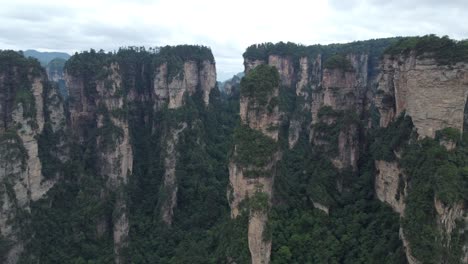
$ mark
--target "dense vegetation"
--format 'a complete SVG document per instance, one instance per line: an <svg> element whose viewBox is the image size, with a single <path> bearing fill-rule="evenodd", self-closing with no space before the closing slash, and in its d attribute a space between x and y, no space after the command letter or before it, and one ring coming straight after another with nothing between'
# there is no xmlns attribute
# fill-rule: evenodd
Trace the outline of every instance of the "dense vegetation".
<svg viewBox="0 0 468 264"><path fill-rule="evenodd" d="M430 57L435 58L439 64L453 64L459 62L468 62L468 40L458 41L450 39L448 36L439 37L432 34L419 37L412 37L402 38L385 50L385 53L393 56L402 54L407 55L412 51L415 51L417 56L422 56L428 53Z"/></svg>
<svg viewBox="0 0 468 264"><path fill-rule="evenodd" d="M20 104L21 104L23 111L23 116L26 118L34 118L36 115L35 100L32 91L32 82L34 78L41 76L45 76L45 73L36 59L30 58L25 58L21 53L10 50L0 50L0 73L4 74L3 86L6 91L5 94L8 95L5 101L5 105L3 110L5 114L2 118L4 123L5 128L10 120L6 120L8 117L8 111L11 111ZM34 123L35 119L30 121Z"/></svg>
<svg viewBox="0 0 468 264"><path fill-rule="evenodd" d="M406 200L407 206L405 212L406 217L402 220L405 234L412 245L412 254L424 263L458 263L461 258L461 248L467 240L466 235L461 235L456 229L452 233L451 245L449 248L444 246L448 238L443 235L437 226L434 199L439 200L445 206L451 206L468 201L468 139L465 135L463 140L458 139L456 149L450 152L436 140L427 139L409 144L403 154L401 163L409 181L409 190ZM463 228L463 223L459 223L458 228Z"/></svg>
<svg viewBox="0 0 468 264"><path fill-rule="evenodd" d="M268 61L268 57L271 55L275 55L284 56L292 58L295 68L298 69L299 65L299 59L302 57L307 57L311 60L315 59L320 54L322 55L322 59L326 60L330 57L336 55L354 53L368 53L371 59L370 64L373 65L377 65L377 60L383 53L386 48L397 41L402 38L395 38L372 39L365 41L357 41L345 44L313 45L307 46L289 42L285 43L284 42L255 44L248 47L243 55L244 59Z"/></svg>
<svg viewBox="0 0 468 264"><path fill-rule="evenodd" d="M272 263L407 263L398 233L399 227L399 218L390 208L375 200L373 178L375 174L373 157L367 154L371 152L363 143L359 151L361 158L355 171L350 168L338 170L329 159L337 156L338 138L340 131L345 133L353 126L360 132L362 124L354 112L336 111L329 107L324 107L319 110L317 123L313 126L314 136L321 144L317 145L310 143L304 129L298 142L292 150L282 145L283 157L279 165L279 172L275 178L274 205L270 212L269 231L272 238ZM287 138L287 134L279 134Z"/></svg>
<svg viewBox="0 0 468 264"><path fill-rule="evenodd" d="M83 78L86 92L90 95L95 94L96 80L102 80L108 76L111 63L118 63L124 76L123 80L125 82L123 94L126 94L131 88L135 88L139 92L143 92L143 87L148 87L151 79L156 70L161 64L166 63L168 72L167 77L168 81L174 78L183 79L184 63L188 61L192 61L199 65L204 61L214 62L214 58L209 48L203 46L183 45L173 47L169 46L158 48L151 48L147 50L143 47L132 47L121 48L117 51L107 53L102 50L97 52L93 49L81 53L77 53L68 60L65 65L65 70L72 75Z"/></svg>
<svg viewBox="0 0 468 264"><path fill-rule="evenodd" d="M277 143L272 139L270 137L266 136L260 131L254 130L245 125L239 125L235 131L234 138L236 143L236 147L234 159L240 164L245 166L249 165L253 165L257 167L264 167L272 160L273 156L278 149Z"/></svg>
<svg viewBox="0 0 468 264"><path fill-rule="evenodd" d="M233 130L237 122L238 105L221 99L218 90L211 94L210 106L206 109L200 97L187 97L184 107L174 110L167 109L156 115L151 123L145 124L142 119L132 118L132 137L136 148L134 173L129 187L131 214L131 225L129 258L136 263L224 263L228 257L239 263L247 263L250 258L247 245L247 215L234 220L230 219L226 193L228 182L227 174L228 154L232 146L232 138ZM171 128L177 128L181 122L187 122L187 127L180 135L179 143L177 147L179 155L176 170L178 188L177 197L177 206L174 213L174 221L169 229L160 219L160 206L166 194L160 189L163 180L164 140L160 140ZM135 105L131 111L131 116L139 117L144 110ZM152 124L157 126L156 134L151 134Z"/></svg>
<svg viewBox="0 0 468 264"><path fill-rule="evenodd" d="M296 119L307 120L305 127L310 125L310 109L301 108L304 99L296 95L296 90L281 86L277 69L266 65L258 66L241 80L240 95L250 97L268 111L278 106L283 123L279 126L279 142L239 122L239 91L223 98L216 88L210 93L210 106L205 106L200 93L184 97L184 106L170 110L165 105L156 107L149 99L155 71L163 62L168 64L168 78L181 78L184 61L193 61L199 65L205 60L215 62L211 52L207 47L182 45L147 50L135 47L123 48L113 53L92 50L75 55L64 65L68 72L83 79L87 96L96 96L96 82L110 77L109 65L117 62L122 79L122 89L113 95L123 100L123 107L111 111L101 104L95 106L100 125L91 122L80 124L81 130L82 137L66 143L71 157L65 162L60 161L58 146L65 138L65 134L52 132L49 110L44 111L46 123L42 134L38 136L40 158L43 163L42 172L47 179L59 176L59 180L44 199L31 203L31 212L20 212L17 225L23 225L20 238L27 242L20 263L114 263L113 226L119 213L115 208L120 198L127 202L130 229L128 246L122 254L129 263L250 263L247 235L249 210L267 212L270 218L263 238L272 240L271 263L407 263L398 234L401 223L414 255L424 263L457 263L467 237L459 232L461 223L453 233L449 248L443 245L449 240L438 230L434 197L445 205L466 204L468 191L468 136L450 128L438 131L435 139L418 139L410 117L403 114L386 128L369 128L354 111L337 111L329 107L321 107L310 139L308 128L301 127L297 144L290 150L288 143L290 121ZM265 60L272 54L292 57L296 68L300 56L323 55L325 68L353 69L343 53L370 52L372 56L381 55L390 44L397 43L386 51L397 55L411 49L438 52L435 47L455 47L449 57L452 63L465 44L439 38L428 48L424 38L431 40L434 36L426 36L416 40L395 38L329 45L302 46L291 43L264 44L248 47L244 58ZM275 167L274 196L270 207L268 194L259 191L242 204L240 217L231 220L226 192L229 187L228 162L233 161L245 166L264 167L280 150L282 158ZM400 184L407 190L405 217L401 218L387 206L374 198L375 160L399 161L406 180ZM114 118L128 122L133 154L133 170L128 182L115 189L108 187L108 178L100 173L99 154L111 152L123 136L123 130L112 122ZM29 117L34 114L34 102L26 72L19 72L21 83L13 83L15 75L10 69L15 65L37 68L38 62L32 59L25 59L16 52L0 52L0 70L7 72L6 87L15 92L16 104L21 103ZM180 127L183 122L188 126L179 135L176 166L177 200L172 225L168 225L161 220L161 208L168 194L164 186L166 143L172 131ZM356 130L360 156L357 167L337 169L330 159L338 155L339 135L352 129ZM14 151L5 153L24 160L27 154L14 127L0 134L1 147ZM11 242L0 235L0 261ZM266 175L260 170L246 171L245 176L253 178ZM129 91L146 100L130 101ZM442 144L456 143L456 149L448 150ZM46 98L52 86L46 84L44 92ZM280 96L270 98L277 87ZM7 185L7 191L13 192L13 186Z"/></svg>
<svg viewBox="0 0 468 264"><path fill-rule="evenodd" d="M324 68L333 69L341 69L345 71L353 71L354 68L353 67L351 63L347 58L342 55L337 54L328 58L324 63Z"/></svg>
<svg viewBox="0 0 468 264"><path fill-rule="evenodd" d="M468 176L467 172L468 164L468 139L466 134L462 137L456 129L447 128L437 132L435 139L426 138L418 140L412 124L411 118L402 114L396 121L390 124L388 128L382 128L373 133L374 141L370 148L375 159L390 161L399 161L403 170L406 180L401 183L401 188L406 188L407 195L404 199L406 204L405 217L401 219L405 236L411 244L411 252L416 258L424 263L459 263L461 256L461 247L467 238L456 230L452 232L451 247L444 246L448 238L442 233L437 224L434 200L439 200L444 206L453 206L460 203L466 203L468 190ZM442 141L456 143L456 148L450 152L443 146ZM401 157L397 158L394 152L399 152Z"/></svg>
<svg viewBox="0 0 468 264"><path fill-rule="evenodd" d="M278 70L274 67L267 65L259 65L254 69L247 74L241 81L240 86L240 92L242 96L247 97L254 99L260 106L264 106L268 103L271 103L269 99L273 96L274 89L279 88L279 75Z"/></svg>

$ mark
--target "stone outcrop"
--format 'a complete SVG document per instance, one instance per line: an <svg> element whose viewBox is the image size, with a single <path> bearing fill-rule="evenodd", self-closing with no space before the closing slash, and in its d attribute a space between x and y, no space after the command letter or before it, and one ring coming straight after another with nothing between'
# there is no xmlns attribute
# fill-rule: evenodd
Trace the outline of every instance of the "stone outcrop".
<svg viewBox="0 0 468 264"><path fill-rule="evenodd" d="M102 146L102 150L99 154L100 158L100 165L101 174L107 176L109 188L113 190L117 189L121 186L127 184L128 178L132 172L133 168L133 155L129 132L128 122L125 117L119 117L111 116L110 121L115 128L121 132L120 138L116 139L113 147L109 148ZM124 108L124 99L118 93L122 88L122 81L119 72L119 67L116 63L109 66L110 73L106 79L97 83L96 88L99 97L98 104L104 105L111 114ZM113 224L113 230L114 250L116 257L116 263L125 263L120 256L121 252L127 245L127 240L129 229L127 207L124 195L118 194L118 198L114 210L117 216ZM104 116L98 114L97 125L98 130L109 124L103 123ZM97 138L98 144L101 145L104 137L110 136L104 134ZM106 83L111 83L110 87L105 87Z"/></svg>
<svg viewBox="0 0 468 264"><path fill-rule="evenodd" d="M17 229L19 222L24 220L17 219L18 214L29 213L31 202L41 199L56 182L58 175L50 175L47 179L42 173L42 164L39 154L39 147L38 138L42 133L46 124L51 126L53 132L63 131L65 117L62 103L57 90L48 83L45 73L39 66L33 65L21 66L17 65L0 72L0 108L2 115L2 125L0 129L0 236L9 241L11 246L7 252L6 263L16 263L23 248L25 241L21 241L18 233L22 231ZM62 151L58 156L64 161L66 155L62 141ZM21 58L17 60L25 60Z"/></svg>
<svg viewBox="0 0 468 264"><path fill-rule="evenodd" d="M229 170L230 188L228 191L228 197L231 209L231 216L234 218L238 216L240 211L241 202L251 199L256 199L256 195L266 195L267 199L268 207L260 210L255 208L250 208L249 215L248 238L249 248L251 255L252 264L266 264L270 262L271 244L271 240L265 238L264 233L268 219L268 212L273 194L273 185L276 172L276 164L281 157L281 153L277 151L272 156L270 161L262 167L258 167L253 165L244 165L236 163L235 158L229 163ZM278 141L279 127L281 116L277 105L268 110L266 105L261 105L256 98L249 97L241 93L240 104L240 111L241 123L251 129L258 131L277 142ZM279 95L279 87L272 87L271 91L266 99L267 104ZM254 170L265 172L261 176L251 177L246 177L246 172ZM238 154L234 148L234 158ZM246 74L248 74L248 68L246 68Z"/></svg>
<svg viewBox="0 0 468 264"><path fill-rule="evenodd" d="M447 205L442 202L435 197L434 200L434 206L436 210L437 214L437 218L438 224L441 229L444 233L448 235L447 244L451 243L450 242L450 235L455 228L457 220L464 220L467 224L464 214L466 210L464 206L463 202L459 202L453 205Z"/></svg>
<svg viewBox="0 0 468 264"><path fill-rule="evenodd" d="M404 233L402 228L400 226L399 233L400 239L402 240L404 249L408 263L411 264L421 264L421 262L416 259L412 254L410 245L407 239L405 238Z"/></svg>
<svg viewBox="0 0 468 264"><path fill-rule="evenodd" d="M381 63L381 71L376 80L377 90L373 100L380 114L380 126L385 127L403 112L412 118L413 124L420 138L428 137L435 138L435 131L450 127L463 131L465 117L464 112L468 94L468 69L466 63L459 63L452 65L440 65L428 53L418 57L414 51L406 55L391 56L385 55ZM401 189L400 184L406 185L406 181L399 168L398 163L389 163L377 160L376 165L378 172L376 179L376 194L379 199L391 205L393 209L403 216L405 204L403 199L406 194L406 188ZM466 210L462 204L445 205L434 197L434 206L436 210L439 229L447 238L447 243L449 243L452 231L457 220L466 221L462 218ZM402 229L400 235L405 245L408 262L413 263L419 263L411 254L409 244L404 238ZM442 140L441 144L451 151L455 146L454 142Z"/></svg>
<svg viewBox="0 0 468 264"><path fill-rule="evenodd" d="M73 154L74 166L85 166L85 171L77 171L78 188L88 176L103 182L102 186L94 186L92 192L103 201L112 203L112 209L98 211L88 223L95 221L95 238L103 240L109 238L113 241L114 263L128 263L124 253L128 245L130 228L127 186L133 171L134 153L131 110L142 110L141 122L148 123L151 136L161 136L160 141L167 143L164 151L165 165L164 185L161 189L173 189L165 205L160 205L164 221L170 225L177 198L176 169L178 136L188 125L180 121L180 127L167 127L166 136L158 134L161 125L149 120L163 108L176 109L184 106L187 96L198 96L205 105L209 105L210 95L216 84L216 72L214 60L208 48L192 47L175 48L165 47L170 54L169 58L142 50L130 48L125 56L136 56L143 55L160 63L157 67L149 60L128 61L123 57L91 51L73 56L63 73L60 68L47 67L47 74L37 62L13 51L3 54L0 72L0 240L11 246L7 254L7 263L16 263L28 241L20 241L17 227L25 224L16 222L17 215L27 216L20 221L29 221L30 204L43 198L48 199L52 211L56 196L47 197L47 193L58 181L67 180L62 174L69 168L66 163ZM68 98L68 110L64 108L62 91L53 82L63 82ZM179 54L179 49L186 49L204 53L204 59L198 59L197 55ZM79 154L85 156L86 164L80 164ZM47 167L42 165L41 157L48 159ZM27 255L33 259L38 256ZM177 64L182 61L181 69Z"/></svg>
<svg viewBox="0 0 468 264"><path fill-rule="evenodd" d="M254 59L256 60L246 59L244 61L244 69L245 74L247 74L253 69L259 65L266 64L266 61L262 60Z"/></svg>
<svg viewBox="0 0 468 264"><path fill-rule="evenodd" d="M175 76L168 76L168 64L166 63L161 64L156 70L154 81L154 93L158 103L158 107L160 107L164 104L167 104L170 109L180 108L184 103L184 95L186 94L190 96L195 94L199 89L205 105L209 105L209 98L211 90L216 86L216 72L214 63L204 59L200 64L194 61L185 61L183 64L183 70Z"/></svg>
<svg viewBox="0 0 468 264"><path fill-rule="evenodd" d="M254 60L246 58L244 63L246 74L262 63L277 67L280 77L282 86L296 89L296 111L300 113L292 116L288 123L289 128L288 139L289 147L293 148L298 141L300 133L305 131L309 135L309 139L318 147L327 147L330 143L323 140L320 133L314 129L317 124L329 127L335 125L338 118L327 115L318 116L322 108L327 107L335 113L340 112L358 118L366 123L365 129L371 127L371 106L378 111L378 126L385 127L403 112L411 117L419 137L434 137L437 130L449 127L463 130L468 92L468 68L464 62L453 65L440 65L428 54L419 57L413 52L405 56L384 56L381 60L364 53L352 53L344 54L351 67L344 68L338 67L326 68L321 55L298 58L296 67L288 56L269 55L267 60ZM405 203L404 199L407 194L407 180L398 163L398 158L395 162L375 161L377 170L375 184L376 195L378 199L388 204L404 218ZM341 170L351 167L356 172L359 158L360 141L358 125L352 123L342 125L337 137L337 155L329 158L336 167ZM435 202L440 226L447 234L452 231L455 219L461 219L465 209L459 205L445 206ZM281 123L285 118L275 119L263 114L260 119L254 119L253 127L260 130L268 123ZM411 254L410 246L404 237L402 229L400 236L406 249L408 261L412 263L419 263ZM241 100L241 116L244 120L247 115L245 99ZM456 145L452 142L441 141L448 150L452 150ZM311 123L307 125L305 117L309 112L311 116Z"/></svg>
<svg viewBox="0 0 468 264"><path fill-rule="evenodd" d="M226 95L231 96L235 93L239 93L239 87L241 79L242 78L244 74L242 73L241 73L234 75L231 79L224 81L226 82L221 83L221 91L225 93Z"/></svg>
<svg viewBox="0 0 468 264"><path fill-rule="evenodd" d="M452 127L462 131L464 120L464 111L468 93L468 69L466 63L458 63L454 65L438 65L436 61L427 56L424 58L416 57L413 51L409 56L399 56L393 57L385 56L382 62L382 71L379 77L376 104L381 115L380 124L385 127L395 117L404 111L411 117L420 137L434 137L436 131L447 127Z"/></svg>
<svg viewBox="0 0 468 264"><path fill-rule="evenodd" d="M129 132L128 121L126 117L116 114L123 110L125 102L121 92L123 88L121 75L119 65L115 63L108 66L103 66L108 74L103 80L96 80L93 95L85 89L83 76L66 73L65 77L71 100L70 107L70 121L76 138L81 142L85 140L88 134L86 130L95 126L98 135L95 140L98 147L98 155L99 173L107 179L107 186L102 187L105 193L115 191L127 184L129 175L131 174L133 165L133 155ZM115 258L115 263L125 263L120 256L122 251L127 245L127 240L129 229L127 207L125 200L126 198L118 194L114 210L115 217L112 224Z"/></svg>
<svg viewBox="0 0 468 264"><path fill-rule="evenodd" d="M376 195L379 200L388 204L392 207L393 210L403 216L405 207L404 198L406 195L406 180L399 167L398 162L390 162L379 160L375 161L375 165L377 172L375 180L375 191Z"/></svg>
<svg viewBox="0 0 468 264"><path fill-rule="evenodd" d="M291 88L293 88L293 83L295 76L292 58L288 57L281 56L275 55L270 55L268 59L268 65L273 66L278 70L280 76L281 84L282 85Z"/></svg>
<svg viewBox="0 0 468 264"><path fill-rule="evenodd" d="M161 190L165 193L165 199L161 207L161 213L163 222L170 226L172 224L173 216L173 211L176 205L177 201L177 190L178 188L176 180L176 170L177 154L176 147L178 143L179 139L179 134L185 130L188 124L185 123L180 123L177 128L170 129L165 140L165 146L164 169L165 169L164 176L164 183Z"/></svg>

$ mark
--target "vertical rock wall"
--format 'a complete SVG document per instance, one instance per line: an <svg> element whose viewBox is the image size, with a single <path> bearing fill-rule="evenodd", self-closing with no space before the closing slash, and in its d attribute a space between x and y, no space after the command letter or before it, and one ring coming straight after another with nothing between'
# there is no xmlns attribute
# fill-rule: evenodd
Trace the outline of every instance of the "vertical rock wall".
<svg viewBox="0 0 468 264"><path fill-rule="evenodd" d="M11 53L9 58L5 58L9 66L0 70L0 108L2 116L2 125L0 129L0 237L9 242L9 248L5 259L6 263L16 263L25 244L23 232L19 227L24 225L30 211L30 203L41 199L55 183L60 175L50 175L46 178L42 172L42 162L40 158L38 139L43 132L45 125L50 126L53 132L59 133L65 129L65 119L63 106L56 87L51 86L47 80L44 70L32 60L21 57L17 54ZM58 143L61 150L56 156L62 161L66 161L66 154L65 143L62 138ZM9 51L0 51L5 53Z"/></svg>

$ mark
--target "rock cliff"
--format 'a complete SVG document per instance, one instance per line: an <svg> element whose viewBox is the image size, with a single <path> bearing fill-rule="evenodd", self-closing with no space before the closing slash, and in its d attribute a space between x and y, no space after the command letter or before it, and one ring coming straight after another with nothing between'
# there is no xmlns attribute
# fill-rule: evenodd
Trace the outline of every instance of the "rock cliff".
<svg viewBox="0 0 468 264"><path fill-rule="evenodd" d="M436 132L446 128L453 128L463 132L468 92L466 62L455 59L451 63L443 62L438 52L424 52L422 48L393 53L393 47L384 52L385 48L391 46L388 42L383 48L370 42L370 47L358 48L334 47L291 47L291 43L266 44L249 47L244 55L245 72L250 73L260 65L267 64L276 68L279 74L282 91L280 96L285 96L289 88L295 90L293 107L289 106L289 110L276 120L266 114L259 116L264 119L254 119L253 128L262 130L269 123L288 128L288 146L292 150L299 140L301 134L306 133L313 146L326 156L340 172L350 168L358 175L360 170L358 162L366 152L365 145L374 143L368 141L369 131L386 128L400 116L405 115L411 118L414 130L420 139L436 137ZM393 160L381 160L377 158L374 163L376 170L374 187L376 198L389 205L404 219L410 181L400 163L402 149L392 149ZM460 204L444 205L435 198L434 207L437 214L437 222L442 234L448 235L448 241L456 221L467 221L463 217L465 208ZM421 263L412 255L410 241L404 237L405 231L401 227L400 237L404 243L408 261L412 263ZM241 118L245 121L247 114L246 107L248 99L241 97ZM440 139L441 144L453 151L456 147L456 143ZM344 189L343 183L350 179L337 178L336 183L338 192ZM398 144L408 144L408 140Z"/></svg>
<svg viewBox="0 0 468 264"><path fill-rule="evenodd" d="M424 46L403 45L403 50L395 49L396 40L373 40L346 44L304 46L287 43L253 45L244 54L245 77L232 82L221 97L216 87L215 60L208 48L188 45L152 49L126 48L114 53L90 51L75 55L66 63L64 78L68 97L65 103L57 86L48 81L38 62L11 51L0 51L0 262L11 263L26 262L47 263L59 260L69 263L193 262L202 263L209 259L217 262L242 263L250 260L253 264L305 262L327 259L376 262L384 258L390 262L423 263L433 261L444 263L467 262L466 225L466 142L460 134L467 127L468 67L455 46L449 53L439 53ZM49 80L61 81L60 71L48 69ZM364 238L372 238L374 243L359 243Z"/></svg>
<svg viewBox="0 0 468 264"><path fill-rule="evenodd" d="M406 56L394 56L386 55L382 62L382 70L378 80L376 103L381 115L380 122L381 126L387 126L388 122L405 111L411 117L420 137L434 137L436 131L448 127L456 128L461 131L463 130L465 106L468 94L468 71L465 63L461 62L454 65L440 65L429 55L422 57L416 56L415 51Z"/></svg>
<svg viewBox="0 0 468 264"><path fill-rule="evenodd" d="M44 155L41 155L41 148L39 140L45 132L45 128L51 129L53 133L61 133L65 128L65 119L63 106L55 86L51 85L47 80L46 74L37 61L25 58L13 51L1 51L2 65L0 72L0 106L2 118L2 125L0 129L0 156L1 169L0 176L1 200L0 219L0 238L9 241L10 246L5 259L6 263L16 263L25 243L24 230L18 228L24 224L31 209L29 204L42 198L58 179L59 175L53 173L43 174ZM50 147L58 147L61 151L57 152L55 157L62 161L66 161L66 149L64 140L59 138L57 142L51 142Z"/></svg>
<svg viewBox="0 0 468 264"><path fill-rule="evenodd" d="M164 63L157 68L156 71L154 81L154 93L158 101L158 105L167 104L169 109L173 109L178 108L184 105L184 95L186 94L190 96L195 94L197 91L201 93L204 104L208 106L210 93L216 84L216 72L214 63L207 60L205 60L200 63L193 61L185 61L183 64L183 70L177 75L172 77L168 75L168 64Z"/></svg>
<svg viewBox="0 0 468 264"><path fill-rule="evenodd" d="M234 218L238 217L241 210L242 203L248 202L249 223L248 228L248 241L252 264L265 264L270 262L271 240L264 235L268 219L268 212L273 194L273 184L276 171L276 164L282 155L273 146L278 143L279 124L281 118L277 101L279 90L280 79L276 68L263 65L253 69L249 72L246 71L246 76L241 83L240 111L241 123L236 136L233 156L229 165L229 171L230 187L228 193L231 210L231 216ZM250 149L255 148L260 151L270 147L274 148L257 154L261 157L251 157L255 159L262 159L257 161L245 159L244 155L250 155ZM261 84L262 79L267 79L271 81L266 84ZM249 137L256 137L253 142L249 142ZM269 144L269 147L262 144Z"/></svg>
<svg viewBox="0 0 468 264"><path fill-rule="evenodd" d="M132 172L133 156L129 133L127 116L119 114L124 111L124 98L121 93L122 89L122 78L119 64L113 63L97 70L105 71L107 75L98 79L94 76L86 76L81 72L67 69L65 73L66 86L71 99L70 108L70 124L73 129L75 137L81 142L94 140L97 147L98 168L96 172L106 180L108 186L102 186L104 193L115 192L128 182L128 177ZM114 209L115 218L112 225L113 233L114 249L116 256L116 263L122 263L120 256L122 249L126 247L126 242L128 234L128 225L127 207L123 195L119 194ZM90 138L88 132L94 128L98 136Z"/></svg>
<svg viewBox="0 0 468 264"><path fill-rule="evenodd" d="M418 55L414 50L407 54L396 55L385 55L381 63L381 71L376 80L377 88L374 102L380 114L380 127L386 127L400 115L405 114L411 117L415 130L420 139L425 137L434 138L437 131L447 128L453 128L463 132L464 124L464 116L466 101L468 94L468 71L464 62L460 62L453 64L441 64L437 62L432 54L427 53ZM399 167L398 162L376 161L377 172L375 187L378 199L388 204L404 218L405 212L405 199L407 195L408 180L404 173ZM447 248L449 243L455 221L467 222L463 217L465 209L462 204L444 205L434 196L434 207L437 213L437 222L443 236L447 236ZM404 228L400 233L405 245L409 263L419 263L416 258L412 256L410 243L404 239ZM453 150L456 145L452 142L441 140L441 144L449 150Z"/></svg>

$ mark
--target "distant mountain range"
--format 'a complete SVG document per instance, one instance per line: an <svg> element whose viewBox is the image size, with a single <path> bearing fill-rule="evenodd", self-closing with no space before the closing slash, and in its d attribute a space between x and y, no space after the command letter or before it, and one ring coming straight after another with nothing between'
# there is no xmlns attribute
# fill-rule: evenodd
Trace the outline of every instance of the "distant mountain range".
<svg viewBox="0 0 468 264"><path fill-rule="evenodd" d="M38 59L41 64L41 65L45 66L51 61L54 59L58 58L68 60L70 57L70 55L66 53L62 52L42 52L35 50L25 50L27 51L23 51L24 56L27 57L32 57Z"/></svg>
<svg viewBox="0 0 468 264"><path fill-rule="evenodd" d="M23 51L24 57L32 57L37 59L40 63L46 70L48 77L48 79L57 83L61 94L63 98L67 98L68 96L67 90L65 86L65 82L64 78L63 69L66 61L71 57L69 54L62 52L42 52L35 50L28 50Z"/></svg>

